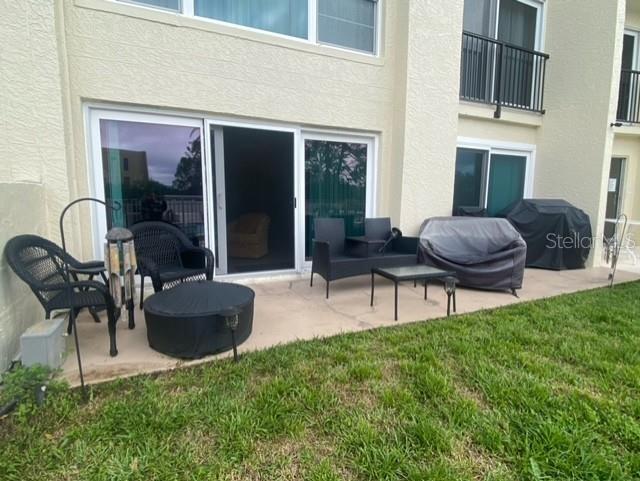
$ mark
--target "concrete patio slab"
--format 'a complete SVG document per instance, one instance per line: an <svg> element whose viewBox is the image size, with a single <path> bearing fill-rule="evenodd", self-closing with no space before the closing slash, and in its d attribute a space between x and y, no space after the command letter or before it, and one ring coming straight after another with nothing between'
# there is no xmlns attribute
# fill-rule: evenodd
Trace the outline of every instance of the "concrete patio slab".
<svg viewBox="0 0 640 481"><path fill-rule="evenodd" d="M376 278L376 293L374 306L370 307L370 276L363 276L332 282L330 300L325 299L324 281L317 277L314 287L309 286L308 275L299 277L271 280L251 280L242 283L253 288L256 293L253 333L249 339L238 348L241 353L295 341L443 317L446 313L446 295L441 285L430 285L428 301L423 300L423 287L414 288L411 282L400 285L399 293L399 321L393 321L393 283L381 278ZM112 359L108 353L108 338L105 319L101 324L94 323L88 314L84 313L77 320L85 379L89 383L103 382L111 379L164 370L230 356L229 352L195 361L178 360L156 352L148 346L143 312L136 310L136 330L128 330L125 322L119 322L117 336L119 355ZM526 269L524 285L517 298L508 293L483 291L459 288L457 295L458 314L559 295L608 285L608 271L607 267L557 272L535 269ZM63 366L61 375L72 385L80 384L75 354L72 347ZM640 279L640 272L617 271L616 283Z"/></svg>

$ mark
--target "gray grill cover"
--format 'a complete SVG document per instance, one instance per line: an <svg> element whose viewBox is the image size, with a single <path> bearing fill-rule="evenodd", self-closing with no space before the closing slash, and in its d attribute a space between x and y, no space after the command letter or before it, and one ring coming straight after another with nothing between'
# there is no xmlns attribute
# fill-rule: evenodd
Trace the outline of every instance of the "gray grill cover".
<svg viewBox="0 0 640 481"><path fill-rule="evenodd" d="M438 268L455 270L461 285L477 288L493 290L503 290L518 289L522 287L526 255L526 244L518 232L506 219L496 218L449 217L436 217L425 220L420 229L419 257L421 262Z"/></svg>

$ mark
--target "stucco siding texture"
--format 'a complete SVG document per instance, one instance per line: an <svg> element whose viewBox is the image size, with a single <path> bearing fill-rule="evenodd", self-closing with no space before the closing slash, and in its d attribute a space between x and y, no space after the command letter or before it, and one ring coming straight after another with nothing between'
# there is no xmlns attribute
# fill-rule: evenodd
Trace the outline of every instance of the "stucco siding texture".
<svg viewBox="0 0 640 481"><path fill-rule="evenodd" d="M540 129L534 191L540 197L562 197L582 208L590 215L596 240L601 238L606 194L606 183L611 153L613 134L609 124L614 118L617 99L617 81L619 77L622 31L624 20L624 2L620 0L603 1L595 0L564 0L547 3L547 32L545 49L550 55L545 90L546 115ZM601 243L595 241L592 262L598 262Z"/></svg>
<svg viewBox="0 0 640 481"><path fill-rule="evenodd" d="M458 136L470 138L491 141L535 145L537 144L538 126L533 126L506 122L493 119L489 120L464 117L460 117L458 124Z"/></svg>
<svg viewBox="0 0 640 481"><path fill-rule="evenodd" d="M450 214L453 195L455 154L458 123L460 55L460 42L462 26L463 1L413 0L409 2L409 13L406 94L405 104L403 174L401 201L401 223L409 232L416 233L422 221L427 217Z"/></svg>
<svg viewBox="0 0 640 481"><path fill-rule="evenodd" d="M65 136L63 116L60 67L56 31L54 1L30 0L13 1L3 0L0 4L0 203L3 207L0 219L0 253L4 253L4 246L9 238L22 233L34 233L57 239L57 214L68 198L68 182L65 152ZM43 317L43 312L32 293L11 271L2 255L0 259L0 373L18 353L19 336L25 329Z"/></svg>
<svg viewBox="0 0 640 481"><path fill-rule="evenodd" d="M261 33L247 32L232 26L223 26L196 19L191 19L102 0L65 0L65 32L73 123L75 183L78 194L90 193L83 105L89 102L110 105L157 108L202 116L223 117L300 125L304 128L318 128L375 133L380 136L377 201L379 214L396 216L390 201L397 195L391 188L395 172L391 153L396 134L394 126L394 91L396 65L406 49L396 38L397 6L396 2L382 2L384 38L380 58L339 51L330 47L306 44ZM90 253L91 241L87 233L82 233L84 253Z"/></svg>

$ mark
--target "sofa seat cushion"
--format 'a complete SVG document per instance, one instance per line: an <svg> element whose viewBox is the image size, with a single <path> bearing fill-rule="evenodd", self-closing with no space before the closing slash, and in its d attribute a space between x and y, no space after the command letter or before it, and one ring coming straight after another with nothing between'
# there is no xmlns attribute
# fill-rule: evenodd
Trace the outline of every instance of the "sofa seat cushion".
<svg viewBox="0 0 640 481"><path fill-rule="evenodd" d="M331 278L336 279L346 277L355 276L369 273L371 269L370 259L347 256L332 256L330 261L331 269Z"/></svg>

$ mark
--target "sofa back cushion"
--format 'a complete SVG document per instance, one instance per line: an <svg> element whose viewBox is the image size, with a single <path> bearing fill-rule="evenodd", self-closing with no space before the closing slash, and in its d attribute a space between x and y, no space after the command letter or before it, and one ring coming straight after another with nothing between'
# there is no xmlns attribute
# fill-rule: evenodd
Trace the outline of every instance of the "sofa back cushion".
<svg viewBox="0 0 640 481"><path fill-rule="evenodd" d="M383 218L365 218L365 237L369 240L388 240L391 234L391 223L390 218L387 217Z"/></svg>
<svg viewBox="0 0 640 481"><path fill-rule="evenodd" d="M315 240L329 242L331 255L344 255L345 249L345 228L344 219L340 218L317 218L315 221Z"/></svg>

